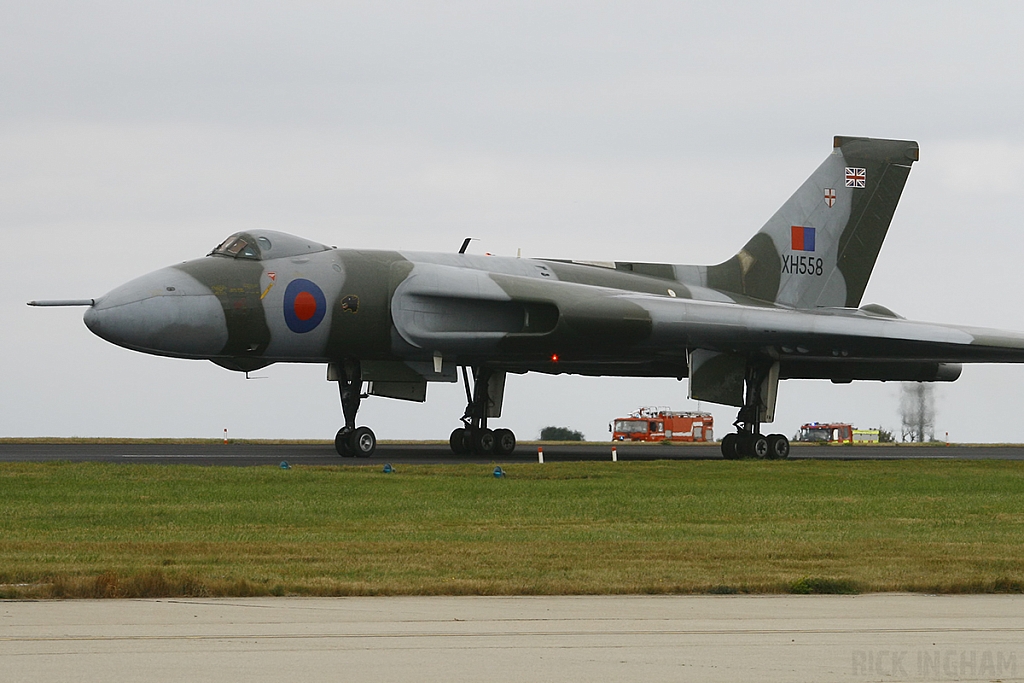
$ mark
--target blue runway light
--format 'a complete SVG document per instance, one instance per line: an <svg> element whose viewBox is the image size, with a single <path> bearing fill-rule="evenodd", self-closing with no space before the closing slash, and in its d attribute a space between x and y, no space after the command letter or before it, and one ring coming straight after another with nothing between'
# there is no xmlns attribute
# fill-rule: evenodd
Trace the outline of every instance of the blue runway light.
<svg viewBox="0 0 1024 683"><path fill-rule="evenodd" d="M383 473L388 474L392 473L395 471L391 464L390 463L386 463L383 468Z"/></svg>
<svg viewBox="0 0 1024 683"><path fill-rule="evenodd" d="M280 469L292 469L287 461L282 461L280 464Z"/></svg>
<svg viewBox="0 0 1024 683"><path fill-rule="evenodd" d="M496 466L493 472L493 476L496 478L501 478L505 476L505 474L503 470L500 466Z"/></svg>

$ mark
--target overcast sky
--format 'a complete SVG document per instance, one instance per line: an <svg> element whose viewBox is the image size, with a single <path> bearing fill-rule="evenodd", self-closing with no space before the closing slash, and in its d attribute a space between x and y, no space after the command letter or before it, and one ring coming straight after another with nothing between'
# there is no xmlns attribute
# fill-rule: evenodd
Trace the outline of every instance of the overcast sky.
<svg viewBox="0 0 1024 683"><path fill-rule="evenodd" d="M909 318L1024 330L1024 290L1021 274L1024 155L1024 5L1011 2L704 3L658 2L284 3L0 2L0 260L0 436L218 436L226 426L236 438L331 438L342 422L337 394L321 366L271 366L254 382L205 362L156 358L114 347L87 332L80 309L31 309L30 298L93 298L140 274L204 254L231 232L254 227L284 230L339 247L456 251L465 236L477 237L473 250L565 258L716 264L734 254L831 151L833 134L915 139L922 147L863 301L882 303ZM608 421L646 404L689 409L684 380L510 376L501 424L530 439L546 424L565 425L605 439ZM967 366L957 383L938 386L937 431L955 441L1024 441L1021 366ZM781 385L776 430L792 435L803 421L835 421L899 429L898 384L789 381ZM426 405L371 397L359 417L382 438L446 438L465 408L461 385L431 385ZM704 405L715 413L719 437L728 430L736 409Z"/></svg>

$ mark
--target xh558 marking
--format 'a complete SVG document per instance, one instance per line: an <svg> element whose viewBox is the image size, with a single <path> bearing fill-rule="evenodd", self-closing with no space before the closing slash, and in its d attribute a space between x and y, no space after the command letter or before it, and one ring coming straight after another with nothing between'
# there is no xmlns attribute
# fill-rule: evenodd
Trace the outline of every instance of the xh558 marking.
<svg viewBox="0 0 1024 683"><path fill-rule="evenodd" d="M721 441L724 457L787 457L790 445L783 435L762 436L761 425L773 421L779 379L816 378L842 383L855 380L954 381L965 362L1024 362L1024 334L909 321L876 304L861 306L861 299L918 150L916 142L836 136L832 153L733 258L714 266L624 262L590 263L556 260L478 256L465 253L435 253L338 249L283 233L255 230L232 235L205 257L141 276L97 299L29 303L33 305L84 305L88 329L114 344L149 354L211 361L230 370L249 372L277 362L325 363L329 380L338 382L345 423L334 440L341 456L372 456L377 442L372 430L355 425L361 399L369 395L424 402L428 382L456 382L461 369L468 406L450 440L452 451L507 454L516 447L512 431L489 428L489 419L500 417L506 374L530 372L689 378L689 398L739 407L735 432Z"/></svg>

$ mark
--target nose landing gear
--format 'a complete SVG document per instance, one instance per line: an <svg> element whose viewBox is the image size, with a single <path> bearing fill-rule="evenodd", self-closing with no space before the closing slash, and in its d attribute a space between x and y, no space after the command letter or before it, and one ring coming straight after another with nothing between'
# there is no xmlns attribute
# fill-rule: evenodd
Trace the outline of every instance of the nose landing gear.
<svg viewBox="0 0 1024 683"><path fill-rule="evenodd" d="M365 426L352 429L344 427L338 431L335 440L336 451L343 457L370 457L374 454L376 447L376 437L371 429Z"/></svg>
<svg viewBox="0 0 1024 683"><path fill-rule="evenodd" d="M371 457L375 452L377 441L373 431L367 427L356 427L356 417L361 401L366 395L361 393L362 385L360 365L358 361L346 361L342 363L332 364L329 368L329 378L338 380L343 415L345 419L345 426L338 431L335 440L335 449L341 457Z"/></svg>

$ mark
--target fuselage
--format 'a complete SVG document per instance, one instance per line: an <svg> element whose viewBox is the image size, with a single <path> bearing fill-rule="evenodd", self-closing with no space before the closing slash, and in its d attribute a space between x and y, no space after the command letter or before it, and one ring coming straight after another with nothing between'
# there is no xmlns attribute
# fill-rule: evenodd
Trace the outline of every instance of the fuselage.
<svg viewBox="0 0 1024 683"><path fill-rule="evenodd" d="M183 358L208 359L230 368L249 370L277 362L324 363L346 358L376 361L431 361L436 356L461 365L497 360L520 370L558 371L557 362L613 362L626 368L636 366L639 374L651 374L651 358L641 348L653 336L650 311L617 294L630 294L663 299L692 298L691 288L679 282L597 266L543 260L455 254L339 249L308 243L303 251L270 258L270 248L255 258L214 252L205 257L165 268L128 282L95 301L84 317L91 330L108 341L141 352ZM675 355L662 353L660 374L685 376L685 348ZM257 239L275 243L292 237L263 231ZM706 299L729 300L708 289Z"/></svg>
<svg viewBox="0 0 1024 683"><path fill-rule="evenodd" d="M343 360L435 364L439 381L451 381L452 367L486 365L503 371L686 377L689 349L764 354L779 360L782 378L949 380L960 374L956 363L1024 360L1024 344L1019 335L908 321L879 308L798 310L711 289L700 281L705 271L693 266L663 266L654 274L638 273L619 264L588 264L550 260L439 253L337 249L285 234L266 231L228 238L266 245L261 251L232 253L223 245L207 256L153 272L109 292L86 311L85 323L99 336L123 347L151 354L209 360L230 369L248 371L278 362L329 363Z"/></svg>
<svg viewBox="0 0 1024 683"><path fill-rule="evenodd" d="M328 379L338 381L346 423L335 441L340 454L373 452L372 433L359 432L354 422L364 384L368 394L423 402L428 382L454 382L461 366L468 393L470 371L474 385L463 420L467 433L452 434L452 449L489 453L487 418L499 415L506 373L532 372L688 378L689 398L739 407L740 446L723 444L723 455L789 453L783 435L761 436L760 423L772 422L779 380L789 378L900 381L953 381L959 376L962 362L1024 362L1024 335L1014 332L910 321L879 305L862 305L862 297L912 165L920 158L916 142L836 136L830 155L732 258L713 266L622 262L601 263L443 253L340 249L276 231L250 231L234 234L205 257L165 268L127 283L97 300L33 302L37 305L86 305L85 322L94 333L118 345L156 355L208 360L232 370L249 371L277 362L326 363Z"/></svg>

